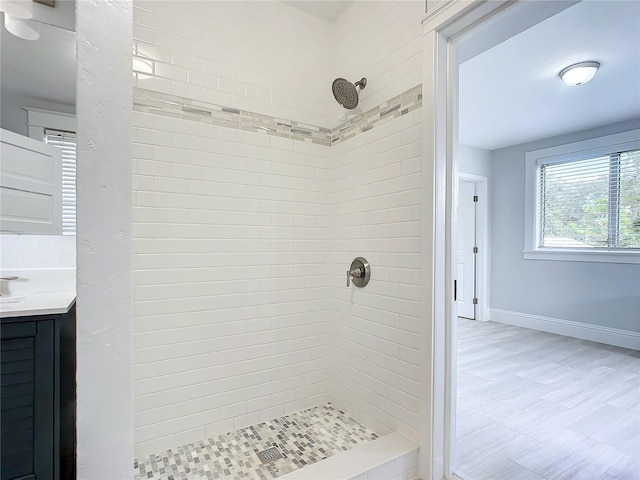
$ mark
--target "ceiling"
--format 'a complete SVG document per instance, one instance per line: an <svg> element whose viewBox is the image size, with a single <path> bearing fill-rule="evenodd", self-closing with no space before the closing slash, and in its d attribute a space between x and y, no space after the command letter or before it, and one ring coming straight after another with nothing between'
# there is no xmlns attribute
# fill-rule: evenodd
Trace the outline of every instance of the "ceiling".
<svg viewBox="0 0 640 480"><path fill-rule="evenodd" d="M353 1L353 0L348 1L328 0L321 1L309 0L281 0L281 2L305 12L330 23L336 20Z"/></svg>
<svg viewBox="0 0 640 480"><path fill-rule="evenodd" d="M617 122L640 116L640 1L593 1L587 0L576 4L464 62L459 67L459 104L460 108L459 143L491 150ZM602 64L599 72L590 83L577 87L564 86L558 75L559 71L571 64L594 59Z"/></svg>
<svg viewBox="0 0 640 480"><path fill-rule="evenodd" d="M56 0L55 8L37 3L33 4L33 21L41 23L41 38L36 41L23 40L9 33L4 27L0 25L0 83L3 97L10 95L32 97L57 103L75 105L75 50L76 46L75 27L75 0ZM4 25L4 14L0 14L0 22Z"/></svg>
<svg viewBox="0 0 640 480"><path fill-rule="evenodd" d="M17 94L75 106L75 32L42 23L40 40L34 41L29 41L21 39L9 33L4 27L0 27L1 31L0 42L0 82L3 94Z"/></svg>

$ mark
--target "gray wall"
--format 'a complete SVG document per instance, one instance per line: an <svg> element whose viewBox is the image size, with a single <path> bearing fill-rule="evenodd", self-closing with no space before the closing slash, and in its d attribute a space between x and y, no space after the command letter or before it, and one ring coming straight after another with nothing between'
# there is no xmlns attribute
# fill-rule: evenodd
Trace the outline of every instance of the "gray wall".
<svg viewBox="0 0 640 480"><path fill-rule="evenodd" d="M523 259L524 233L524 222L525 152L625 131L640 128L640 118L630 121L506 148L492 152L491 189L490 199L491 273L490 278L491 308L499 309L640 332L640 264L630 264L529 260Z"/></svg>
<svg viewBox="0 0 640 480"><path fill-rule="evenodd" d="M1 115L0 120L0 127L4 129L9 130L24 136L28 136L27 117L27 111L22 107L30 107L59 112L75 114L75 107L72 105L67 105L53 102L37 98L25 96L11 92L2 91L2 95L0 101L0 111Z"/></svg>
<svg viewBox="0 0 640 480"><path fill-rule="evenodd" d="M465 145L458 145L455 152L458 171L462 173L472 174L481 176L490 177L491 173L491 168L492 152L482 149Z"/></svg>

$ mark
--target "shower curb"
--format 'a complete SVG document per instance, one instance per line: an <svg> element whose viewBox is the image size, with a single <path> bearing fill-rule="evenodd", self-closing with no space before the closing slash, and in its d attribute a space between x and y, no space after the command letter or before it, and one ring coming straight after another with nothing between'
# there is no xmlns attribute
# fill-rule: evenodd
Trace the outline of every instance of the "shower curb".
<svg viewBox="0 0 640 480"><path fill-rule="evenodd" d="M359 445L347 451L281 476L277 480L354 480L361 475L394 462L402 457L416 452L416 463L417 459L418 443L397 432L394 432L376 440ZM404 470L394 472L389 480L414 466L408 464Z"/></svg>

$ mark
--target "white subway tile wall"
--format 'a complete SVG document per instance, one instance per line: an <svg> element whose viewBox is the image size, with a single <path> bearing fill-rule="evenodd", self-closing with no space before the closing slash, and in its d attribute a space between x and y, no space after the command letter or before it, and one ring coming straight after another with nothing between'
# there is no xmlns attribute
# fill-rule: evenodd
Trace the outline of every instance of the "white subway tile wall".
<svg viewBox="0 0 640 480"><path fill-rule="evenodd" d="M324 225L328 199L327 147L280 138L274 147L265 135L144 113L134 112L135 137L133 230L135 431L138 455L156 450L162 438L164 449L206 436L208 430L232 430L325 401L329 377L330 324L326 320L325 264L328 230Z"/></svg>
<svg viewBox="0 0 640 480"><path fill-rule="evenodd" d="M331 147L333 205L331 215L334 239L330 258L332 279L330 298L333 306L334 340L331 400L380 434L397 430L417 440L419 383L419 310L421 147L421 114L419 109ZM384 2L354 2L335 22L333 36L336 72L353 80L366 75L369 84L361 93L360 109L367 111L419 85L422 78L422 28L420 20L424 13L424 1ZM365 256L372 266L372 280L365 289L344 289L346 269L353 257ZM345 114L336 105L332 109L342 123Z"/></svg>
<svg viewBox="0 0 640 480"><path fill-rule="evenodd" d="M421 111L417 110L332 147L332 210L330 216L334 238L329 259L332 274L330 292L334 338L331 400L363 423L381 434L398 431L415 440L418 428L420 299L419 278L420 261L421 143ZM371 281L364 289L345 288L346 268L356 256L364 256L372 266Z"/></svg>
<svg viewBox="0 0 640 480"><path fill-rule="evenodd" d="M325 127L329 127L330 102L332 101L331 82L333 52L328 48L332 32L331 25L277 1L159 1L136 0L134 4L134 66L135 86L168 94L199 99L203 101Z"/></svg>
<svg viewBox="0 0 640 480"><path fill-rule="evenodd" d="M395 429L415 438L417 415L419 220L419 110L408 113L331 147L185 119L147 110L134 112L133 238L135 439L137 456L239 428L331 400L380 434ZM338 117L329 85L335 76L351 77L336 58L337 36L342 35L361 76L370 76L371 98L363 98L363 112L420 84L419 55L413 55L424 2L356 2L345 13L362 37L355 40L340 21L329 25L279 2L209 2L135 1L134 6L134 66L136 87L330 129L346 121L345 115ZM364 290L346 289L344 271L357 255L367 256L375 271L371 283ZM397 70L389 73L367 64L366 54Z"/></svg>
<svg viewBox="0 0 640 480"><path fill-rule="evenodd" d="M368 84L360 93L360 103L356 110L363 112L375 107L422 83L422 40L423 31L420 19L425 15L425 1L403 0L401 1L356 1L332 24L333 30L331 35L334 77L344 77L353 82L363 77L367 78ZM334 100L331 104L330 114L333 126L344 121L348 115Z"/></svg>

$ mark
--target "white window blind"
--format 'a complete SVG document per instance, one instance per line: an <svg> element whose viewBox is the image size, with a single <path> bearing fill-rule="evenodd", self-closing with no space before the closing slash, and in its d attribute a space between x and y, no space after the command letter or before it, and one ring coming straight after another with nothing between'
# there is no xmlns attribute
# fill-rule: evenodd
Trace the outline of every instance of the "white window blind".
<svg viewBox="0 0 640 480"><path fill-rule="evenodd" d="M640 249L640 150L622 151L587 159L557 163L543 163L539 165L537 218L538 248L603 249L609 250Z"/></svg>
<svg viewBox="0 0 640 480"><path fill-rule="evenodd" d="M76 230L76 133L59 131L50 129L45 129L45 143L58 147L62 150L62 231L64 235L75 235Z"/></svg>

